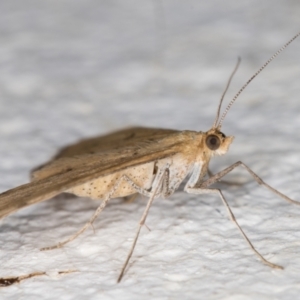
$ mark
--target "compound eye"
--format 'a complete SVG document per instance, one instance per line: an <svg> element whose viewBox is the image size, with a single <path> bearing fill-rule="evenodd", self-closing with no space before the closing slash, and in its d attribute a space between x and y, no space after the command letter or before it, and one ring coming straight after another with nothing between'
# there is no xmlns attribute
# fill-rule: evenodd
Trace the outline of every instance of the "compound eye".
<svg viewBox="0 0 300 300"><path fill-rule="evenodd" d="M209 135L206 139L206 143L207 147L211 150L217 150L219 147L221 142L220 141L219 137L215 135Z"/></svg>

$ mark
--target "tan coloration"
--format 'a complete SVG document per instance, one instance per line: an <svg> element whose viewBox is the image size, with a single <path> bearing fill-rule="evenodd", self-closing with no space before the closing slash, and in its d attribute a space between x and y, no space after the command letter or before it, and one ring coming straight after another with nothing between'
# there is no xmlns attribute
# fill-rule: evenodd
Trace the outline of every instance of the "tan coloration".
<svg viewBox="0 0 300 300"><path fill-rule="evenodd" d="M229 149L229 147L233 141L234 137L233 136L229 136L225 138L224 139L221 146L218 150L216 150L214 154L219 156L223 155L227 153Z"/></svg>
<svg viewBox="0 0 300 300"><path fill-rule="evenodd" d="M167 158L161 159L133 167L88 181L65 191L83 197L88 197L92 199L105 199L105 197L114 186L119 178L123 175L127 175L136 185L150 191L155 174L155 169L159 169L168 163L171 165L170 170L170 179L169 184L171 189L170 194L175 191L191 170L195 161L202 162L209 161L214 152L208 149L204 152L198 150L205 148L205 137L210 134L214 133L220 137L222 144L219 151L223 153L228 150L228 138L226 138L226 151L223 145L223 140L225 140L217 130L211 130L206 133L200 133L188 131L180 133L184 135L190 135L194 141L187 144L175 155ZM85 140L66 148L59 153L53 161L45 165L33 174L33 178L44 178L62 171L60 170L70 170L72 167L63 163L62 158L81 157L87 153L92 152L105 153L113 151L108 147L114 147L114 151L121 148L123 152L128 149L132 151L133 144L134 142L134 151L140 147L145 147L152 148L152 144L160 141L159 139L173 134L177 136L179 133L173 130L142 128L124 130L102 137ZM127 182L124 181L113 194L112 198L125 197L136 193L136 189ZM203 168L203 178L206 173L206 168ZM95 154L88 154L88 156L95 155Z"/></svg>
<svg viewBox="0 0 300 300"><path fill-rule="evenodd" d="M0 218L26 206L48 199L63 192L71 192L81 196L86 196L96 199L104 199L88 223L83 226L76 234L56 246L46 248L51 249L59 247L73 240L90 226L105 207L110 198L140 193L144 194L149 197L146 207L141 219L131 248L117 282L121 280L136 245L140 231L146 220L150 208L156 196L169 196L177 189L186 176L190 175L184 189L187 193L198 194L217 194L224 204L231 219L235 224L250 247L259 258L267 265L274 268L282 269L282 267L274 264L265 259L254 247L236 220L225 198L219 189L211 188L211 185L217 182L238 166L244 167L257 183L265 187L285 200L299 205L300 203L284 195L267 184L248 167L239 161L205 180L210 160L214 155L222 155L226 153L233 139L220 132L222 124L227 113L240 94L259 73L300 34L298 34L273 55L246 83L229 103L222 115L219 117L224 93L221 99L213 127L207 132L181 131L146 128L131 128L113 133L102 137L89 139L65 148L51 161L33 171L32 176L32 182L10 190L0 195ZM231 76L225 91L228 87L231 80Z"/></svg>
<svg viewBox="0 0 300 300"><path fill-rule="evenodd" d="M46 200L73 188L101 177L108 176L124 170L145 164L151 162L158 162L164 158L171 157L177 154L181 154L187 160L188 166L194 163L197 156L202 160L201 149L202 138L205 133L189 131L181 131L158 129L142 128L138 127L120 131L106 136L97 138L96 149L104 149L93 154L83 154L82 142L68 147L68 156L65 152L32 174L34 179L31 183L25 184L0 194L0 218L29 205ZM121 141L115 138L122 136ZM85 153L89 153L90 149L86 149ZM70 153L75 154L80 153L72 157ZM123 143L124 147L120 147Z"/></svg>
<svg viewBox="0 0 300 300"><path fill-rule="evenodd" d="M230 145L233 141L234 137L232 136L223 137L221 132L217 129L213 128L212 129L206 132L206 136L211 135L215 135L219 137L221 144L220 142L220 147L215 151L211 152L211 154L212 156L217 155L223 155L227 153ZM206 144L204 148L208 149Z"/></svg>
<svg viewBox="0 0 300 300"><path fill-rule="evenodd" d="M104 199L108 192L112 189L119 178L124 174L126 175L134 181L137 186L142 186L147 190L151 188L154 175L154 162L150 162L139 166L137 166L102 177L96 179L77 186L65 191L76 195L83 197L88 197L92 199ZM121 197L125 197L136 193L136 190L131 186L125 182L114 192L113 196L114 198Z"/></svg>
<svg viewBox="0 0 300 300"><path fill-rule="evenodd" d="M79 192L76 188L94 180L108 176L107 178L111 178L111 184L114 181L113 176L117 176L127 169L132 173L133 167L140 166L134 176L144 174L145 182L140 186L147 189L153 173L149 175L147 172L151 169L150 164L145 167L145 164L153 163L160 164L164 158L170 158L177 154L180 161L180 155L186 161L185 165L186 172L197 161L205 161L209 160L213 153L208 149L203 153L203 145L207 133L190 131L181 131L137 127L116 132L105 136L87 140L68 147L62 151L51 161L33 172L32 177L35 179L30 183L23 185L0 194L0 218L29 205L43 201L53 197L63 192L70 191L75 188L77 195ZM183 180L183 170L180 170L180 175L177 179L176 170L174 170L174 184L177 188L179 178ZM99 192L103 194L109 190L102 186L104 179L99 181ZM131 193L131 188L126 184L127 193L117 192L118 196ZM91 152L87 145L92 147L96 153L86 154ZM80 194L88 197L88 192ZM206 174L206 168L202 170Z"/></svg>
<svg viewBox="0 0 300 300"><path fill-rule="evenodd" d="M114 132L103 136L83 140L73 145L64 148L49 162L33 170L31 176L33 180L45 178L60 172L66 172L71 169L71 165L79 165L82 157L90 157L95 154L96 155L100 153L105 153L113 151L116 155L120 152L131 151L127 149L132 147L132 150L138 149L139 147L143 147L151 142L158 141L168 136L168 134L180 133L177 130L139 127L134 127ZM61 161L62 158L73 158L72 162L70 161L66 166L65 160Z"/></svg>
<svg viewBox="0 0 300 300"><path fill-rule="evenodd" d="M75 157L83 155L93 155L97 153L101 153L120 150L130 147L136 147L137 143L142 142L149 142L163 138L169 134L178 133L179 131L174 130L151 128L135 127L118 131L102 136L93 138L85 139L74 144L66 147L59 151L53 160L33 170L31 176L32 180L45 178L62 171L67 171L67 169L63 169L61 165L59 168L58 164L52 165L51 162L53 162L60 158Z"/></svg>

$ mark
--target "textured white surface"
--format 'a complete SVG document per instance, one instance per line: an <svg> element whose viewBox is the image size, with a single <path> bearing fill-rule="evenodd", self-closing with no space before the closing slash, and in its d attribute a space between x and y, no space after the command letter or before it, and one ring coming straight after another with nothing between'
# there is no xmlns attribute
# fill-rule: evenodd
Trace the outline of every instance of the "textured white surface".
<svg viewBox="0 0 300 300"><path fill-rule="evenodd" d="M228 101L268 57L299 31L300 7L298 1L287 0L249 1L213 1L184 0L160 1L24 0L1 0L0 5L0 185L1 192L27 182L29 170L47 160L60 147L81 138L96 135L132 125L198 130L207 130L212 124L220 96L238 55L242 56L242 64L227 96ZM15 276L37 271L47 271L49 276L37 277L0 290L1 299L253 299L294 299L299 297L300 245L300 208L287 203L260 187L242 170L237 170L230 178L247 182L244 186L222 188L238 220L256 247L268 259L285 267L283 271L273 270L259 262L230 221L220 200L215 197L189 195L179 191L168 199L155 201L147 221L150 231L143 229L124 281L116 285L116 280L129 248L145 204L142 198L131 204L125 204L119 199L113 200L95 223L95 234L90 230L62 249L40 253L39 247L51 245L67 237L88 220L98 203L85 199L53 199L22 210L1 221L0 234L0 276ZM300 200L300 151L299 118L300 42L299 38L249 86L229 113L224 123L223 132L237 136L228 155L213 162L213 171L218 170L241 159L270 184L290 196ZM59 276L56 272L74 269L79 272Z"/></svg>

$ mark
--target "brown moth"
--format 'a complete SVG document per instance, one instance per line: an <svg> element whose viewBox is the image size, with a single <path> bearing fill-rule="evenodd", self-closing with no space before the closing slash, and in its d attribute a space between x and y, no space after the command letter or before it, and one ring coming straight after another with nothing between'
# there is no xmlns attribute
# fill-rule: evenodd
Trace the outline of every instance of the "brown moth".
<svg viewBox="0 0 300 300"><path fill-rule="evenodd" d="M282 269L282 267L266 260L254 247L237 222L221 190L209 187L238 166L244 167L256 181L284 199L295 204L300 204L279 192L267 184L243 163L239 161L214 175L207 178L210 159L214 156L226 154L233 140L233 136L226 136L221 131L222 124L227 113L239 95L246 87L265 67L295 39L299 36L299 32L267 61L248 81L230 102L220 118L221 106L225 93L238 66L239 61L229 80L218 107L217 114L212 128L206 132L184 131L135 127L115 132L101 137L85 140L65 148L52 160L39 168L33 171L31 182L12 189L0 194L0 219L26 206L46 200L64 192L94 199L101 199L102 202L90 220L79 231L69 238L55 246L42 249L46 250L60 247L74 239L91 225L110 199L118 197L125 197L137 193L147 196L149 200L139 224L133 244L119 276L118 283L122 278L125 270L132 255L141 229L144 224L151 205L154 199L158 197L167 197L174 193L184 179L188 178L184 190L189 193L196 194L217 194L222 200L230 216L251 248L260 259L270 267Z"/></svg>

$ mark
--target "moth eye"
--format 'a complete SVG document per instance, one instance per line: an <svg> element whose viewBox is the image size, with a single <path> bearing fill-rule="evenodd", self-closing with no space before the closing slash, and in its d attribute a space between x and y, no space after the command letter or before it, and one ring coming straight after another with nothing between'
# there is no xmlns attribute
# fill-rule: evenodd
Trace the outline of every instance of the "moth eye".
<svg viewBox="0 0 300 300"><path fill-rule="evenodd" d="M220 145L220 140L218 136L214 135L209 135L206 139L206 144L209 149L214 150L218 149Z"/></svg>

